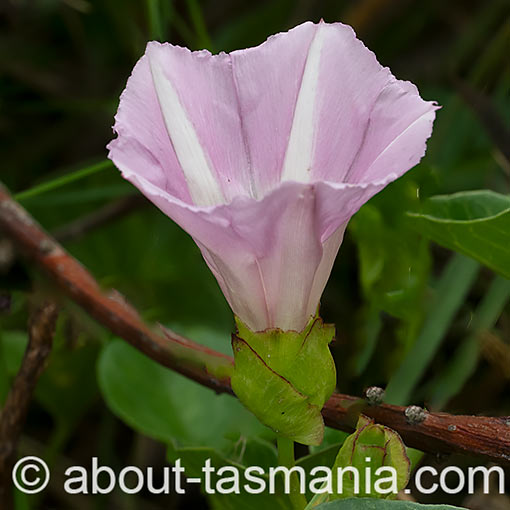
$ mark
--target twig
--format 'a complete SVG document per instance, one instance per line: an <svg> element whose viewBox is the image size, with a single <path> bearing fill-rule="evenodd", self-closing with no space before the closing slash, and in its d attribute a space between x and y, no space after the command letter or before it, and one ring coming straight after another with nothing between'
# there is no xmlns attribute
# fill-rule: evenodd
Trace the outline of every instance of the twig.
<svg viewBox="0 0 510 510"><path fill-rule="evenodd" d="M23 208L12 199L5 188L0 185L0 226L34 262L49 275L64 292L80 305L100 323L157 362L178 372L218 392L232 393L228 373L232 359L167 330L164 337L155 333L144 324L135 310L117 293L104 294L92 276L33 220ZM324 407L323 414L327 425L343 430L352 430L357 416L361 411L375 420L398 431L408 445L433 453L461 452L481 455L498 462L510 462L510 418L455 416L443 413L426 413L423 421L411 423L405 414L406 408L392 405L368 406L364 400L348 395L334 394Z"/></svg>
<svg viewBox="0 0 510 510"><path fill-rule="evenodd" d="M58 312L55 303L46 303L32 315L29 325L29 340L21 366L14 380L0 415L0 507L7 509L12 507L12 492L11 471L14 463L17 445L22 431L32 395L38 379L44 368L46 360L51 351L53 336Z"/></svg>
<svg viewBox="0 0 510 510"><path fill-rule="evenodd" d="M377 422L385 425L399 432L407 445L427 452L444 454L453 453L473 454L485 457L497 462L506 464L510 463L510 417L492 417L453 415L446 413L429 413L425 411L423 422L414 422L406 417L406 410L410 408L386 404L375 406L369 406L358 398L346 395L334 394L326 404L323 410L323 414L326 424L334 428L350 431L346 424L352 424L354 409L358 409Z"/></svg>

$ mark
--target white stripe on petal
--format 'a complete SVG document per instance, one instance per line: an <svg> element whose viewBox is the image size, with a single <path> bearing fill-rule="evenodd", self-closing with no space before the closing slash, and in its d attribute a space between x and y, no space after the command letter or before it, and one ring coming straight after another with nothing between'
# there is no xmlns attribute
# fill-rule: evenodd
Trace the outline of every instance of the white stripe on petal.
<svg viewBox="0 0 510 510"><path fill-rule="evenodd" d="M320 23L309 48L304 71L294 113L294 117L282 171L281 181L288 181L309 182L310 180L314 141L315 107L318 83L321 54L325 34L324 25Z"/></svg>
<svg viewBox="0 0 510 510"><path fill-rule="evenodd" d="M167 130L188 185L190 195L195 205L202 206L208 206L226 203L222 191L209 165L207 158L201 145L196 132L181 102L175 89L170 81L165 75L160 62L153 58L149 58L151 73Z"/></svg>

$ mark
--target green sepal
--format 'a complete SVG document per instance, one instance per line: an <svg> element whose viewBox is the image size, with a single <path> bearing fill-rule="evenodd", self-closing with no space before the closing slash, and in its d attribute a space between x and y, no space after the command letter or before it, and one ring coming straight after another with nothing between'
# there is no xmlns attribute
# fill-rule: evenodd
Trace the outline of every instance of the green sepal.
<svg viewBox="0 0 510 510"><path fill-rule="evenodd" d="M243 404L254 413L260 421L271 428L279 435L307 445L317 445L321 443L324 432L324 424L320 410L334 390L336 383L336 370L328 345L334 335L334 326L325 325L320 318L313 318L301 332L272 329L260 332L252 332L237 318L238 333L234 335L232 341L235 365L231 380L233 390Z"/></svg>
<svg viewBox="0 0 510 510"><path fill-rule="evenodd" d="M338 454L333 467L333 493L330 499L336 499L354 497L369 497L383 499L394 498L398 492L406 486L409 480L411 464L407 455L405 445L397 432L385 426L373 423L369 418L361 415L357 425L357 430L345 440ZM383 494L374 490L374 484L378 478L376 474L377 468L388 467L394 468L396 475L395 493ZM336 493L338 469L349 466L356 468L359 474L359 492L355 493L354 477L348 474L343 475L342 493ZM371 482L367 491L366 478L367 468L370 472ZM383 479L388 476L387 472L381 475Z"/></svg>

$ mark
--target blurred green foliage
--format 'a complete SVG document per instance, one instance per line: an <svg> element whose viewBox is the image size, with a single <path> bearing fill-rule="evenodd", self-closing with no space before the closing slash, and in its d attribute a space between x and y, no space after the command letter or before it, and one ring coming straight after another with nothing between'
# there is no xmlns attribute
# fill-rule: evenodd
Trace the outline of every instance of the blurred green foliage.
<svg viewBox="0 0 510 510"><path fill-rule="evenodd" d="M2 159L0 178L47 230L66 233L64 246L88 268L104 287L115 287L135 305L147 321L160 323L228 354L232 314L192 240L151 205L138 202L114 218L79 231L87 219L137 194L112 165L103 162L120 91L147 41L153 38L191 47L227 51L260 43L268 36L309 19L347 22L397 77L415 82L426 99L437 99L441 106L426 156L417 168L379 194L353 218L322 301L322 316L337 326L337 340L333 349L337 363L339 391L360 394L372 384L387 385L389 401L423 404L434 410L510 415L508 370L510 326L508 281L490 271L508 276L508 194L510 190L509 136L510 91L510 6L507 0L463 0L419 2L415 0L267 0L255 3L230 0L6 0L0 4L0 143ZM53 286L22 258L13 260L0 235L0 273L0 303L11 301L0 314L0 397L4 400L26 344L26 322L32 308L50 293L64 303L48 368L39 382L19 451L42 452L58 467L66 459L86 466L92 453L111 465L161 465L180 457L193 470L206 455L225 463L272 465L277 461L271 438L234 399L213 393L151 362L90 320L83 311L57 294ZM78 509L207 508L206 499L192 491L184 497L102 496L75 500ZM302 453L302 465L331 465L346 435L328 430L324 448ZM51 485L45 499L17 497L17 508L69 508L69 502ZM210 508L286 507L285 498L271 501L211 498ZM486 188L502 195L481 192L438 199L429 197ZM324 508L358 508L361 503L345 502ZM440 502L463 504L461 496L444 496ZM387 503L391 507L414 508L410 503ZM449 250L476 257L477 263Z"/></svg>

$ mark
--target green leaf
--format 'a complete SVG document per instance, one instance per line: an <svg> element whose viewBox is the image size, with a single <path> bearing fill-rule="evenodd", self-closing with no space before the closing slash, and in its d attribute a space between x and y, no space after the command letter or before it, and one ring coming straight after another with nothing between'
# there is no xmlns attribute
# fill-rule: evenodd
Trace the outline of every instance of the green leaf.
<svg viewBox="0 0 510 510"><path fill-rule="evenodd" d="M349 226L349 232L356 243L359 263L359 279L365 303L360 307L355 315L356 321L356 340L353 344L354 354L349 361L348 367L353 377L359 377L365 370L371 361L377 348L380 336L384 336L388 321L383 319L384 315L389 314L398 319L393 335L396 345L395 353L405 353L416 338L425 314L425 301L430 269L429 241L409 227L404 211L417 210L421 204L418 198L419 185L414 180L415 174L412 178L406 176L390 185L361 209L353 218Z"/></svg>
<svg viewBox="0 0 510 510"><path fill-rule="evenodd" d="M415 227L426 236L445 247L471 257L507 278L510 278L510 197L487 190L480 190L433 197L426 201L423 213L409 213L409 217Z"/></svg>
<svg viewBox="0 0 510 510"><path fill-rule="evenodd" d="M423 181L429 178L428 173L424 174L418 183L415 179L419 176L414 172L392 183L363 207L353 218L349 225L349 231L356 241L360 263L360 279L364 292L371 302L378 305L380 309L396 317L412 321L423 299L423 295L427 284L430 266L429 243L409 227L407 218L403 211L415 211L420 209L419 192Z"/></svg>
<svg viewBox="0 0 510 510"><path fill-rule="evenodd" d="M435 298L419 335L414 344L407 354L402 363L391 379L386 389L386 402L399 405L405 405L410 397L413 390L423 375L441 344L455 315L463 303L478 273L479 266L476 262L461 255L456 254L444 270L435 289Z"/></svg>
<svg viewBox="0 0 510 510"><path fill-rule="evenodd" d="M229 459L245 466L257 465L267 470L272 466L276 466L278 462L277 450L274 443L259 437L249 437L243 436L234 443L232 448L225 452Z"/></svg>
<svg viewBox="0 0 510 510"><path fill-rule="evenodd" d="M496 276L474 312L470 321L469 333L462 341L442 372L432 380L426 391L431 406L435 409L441 409L453 397L460 392L466 382L476 369L481 348L480 339L481 332L492 330L510 298L510 282L500 276Z"/></svg>
<svg viewBox="0 0 510 510"><path fill-rule="evenodd" d="M344 500L338 500L320 505L315 508L323 510L455 510L459 510L460 507L455 507L447 505L423 505L415 502L382 500L365 498L352 498Z"/></svg>
<svg viewBox="0 0 510 510"><path fill-rule="evenodd" d="M398 433L387 427L373 423L362 415L359 420L356 432L347 438L337 455L333 468L333 480L332 487L336 490L339 481L337 476L342 468L355 468L359 476L350 473L341 472L342 488L341 493L333 493L330 499L343 499L354 496L362 496L371 495L381 499L393 497L408 484L410 472L410 462L407 456L405 447ZM365 477L368 468L372 474L372 478L370 482Z"/></svg>
<svg viewBox="0 0 510 510"><path fill-rule="evenodd" d="M230 466L238 468L240 493L222 494L206 494L213 509L224 510L258 510L262 508L278 510L289 510L293 508L287 495L283 493L283 486L280 479L275 488L275 494L269 494L267 490L259 494L250 494L244 490L245 477L244 472L247 466L258 466L263 467L267 470L269 466L276 466L276 456L271 456L270 464L262 463L244 455L241 458L224 453L209 447L178 447L171 442L167 451L168 460L174 464L179 458L185 470L186 477L200 477L202 490L205 494L205 477L202 468L210 458L210 464L215 470L210 479L210 488L216 489L216 482L221 478L230 476L230 472L220 476L215 473L223 467ZM268 475L260 475L268 485ZM250 449L251 440L248 441L246 446ZM253 444L254 448L260 448L260 444ZM267 451L267 445L262 448ZM222 488L227 488L228 484Z"/></svg>
<svg viewBox="0 0 510 510"><path fill-rule="evenodd" d="M257 435L265 430L247 410L235 399L228 395L217 395L212 391L156 363L121 340L116 340L105 346L98 363L98 375L100 388L108 405L113 412L133 428L151 437L167 443L177 439L185 444L204 445L223 445L228 442L227 437L237 437L241 434Z"/></svg>

